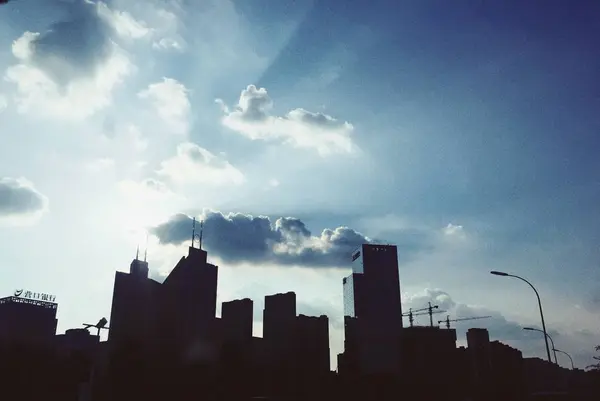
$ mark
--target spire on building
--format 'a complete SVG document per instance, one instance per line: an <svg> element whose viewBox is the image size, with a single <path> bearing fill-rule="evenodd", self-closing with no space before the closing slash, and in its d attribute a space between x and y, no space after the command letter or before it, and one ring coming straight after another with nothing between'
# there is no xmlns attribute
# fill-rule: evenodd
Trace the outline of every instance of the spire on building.
<svg viewBox="0 0 600 401"><path fill-rule="evenodd" d="M146 239L146 246L144 254L144 262L147 262L147 258L148 242L148 234L147 232Z"/></svg>
<svg viewBox="0 0 600 401"><path fill-rule="evenodd" d="M202 245L203 227L203 221L200 222L200 233L198 234L197 235L195 230L196 224L196 219L194 216L193 220L192 233L192 242L191 247L194 248L194 244L197 238L198 240L198 249L202 249Z"/></svg>

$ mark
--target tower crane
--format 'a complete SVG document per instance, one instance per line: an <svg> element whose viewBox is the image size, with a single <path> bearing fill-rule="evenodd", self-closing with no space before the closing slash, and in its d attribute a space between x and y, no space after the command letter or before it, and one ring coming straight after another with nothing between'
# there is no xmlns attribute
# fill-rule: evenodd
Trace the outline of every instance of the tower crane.
<svg viewBox="0 0 600 401"><path fill-rule="evenodd" d="M447 319L438 321L438 324L444 322L445 322L447 330L448 329L450 329L450 322L455 322L473 320L489 318L493 317L492 316L488 316L470 317L464 318L450 319L448 314Z"/></svg>
<svg viewBox="0 0 600 401"><path fill-rule="evenodd" d="M108 323L107 319L103 317L98 323L94 324L83 324L84 328L87 329L92 328L92 327L97 329L97 336L100 336L100 330L103 329L107 330L110 328L106 327L106 325Z"/></svg>
<svg viewBox="0 0 600 401"><path fill-rule="evenodd" d="M438 310L434 311L434 309L438 309L440 307L437 305L431 305L430 301L428 307L414 310L410 307L409 312L402 314L403 317L408 317L409 319L410 327L413 327L414 320L414 316L429 315L430 319L430 326L433 327L433 319L432 314L442 313L445 311L440 311Z"/></svg>

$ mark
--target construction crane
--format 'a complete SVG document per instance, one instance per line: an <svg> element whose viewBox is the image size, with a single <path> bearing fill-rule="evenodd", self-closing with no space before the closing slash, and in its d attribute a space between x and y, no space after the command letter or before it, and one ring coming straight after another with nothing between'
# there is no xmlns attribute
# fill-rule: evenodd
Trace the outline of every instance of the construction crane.
<svg viewBox="0 0 600 401"><path fill-rule="evenodd" d="M108 322L107 319L103 317L104 318L100 319L98 323L94 324L83 324L84 328L87 329L92 328L92 327L97 329L97 335L99 338L100 334L100 330L103 329L107 330L110 328L105 326Z"/></svg>
<svg viewBox="0 0 600 401"><path fill-rule="evenodd" d="M450 319L448 314L447 319L438 321L438 324L445 322L447 330L448 329L450 329L450 322L455 322L473 320L489 318L493 317L492 316L488 316L470 317L464 318Z"/></svg>
<svg viewBox="0 0 600 401"><path fill-rule="evenodd" d="M429 315L430 319L430 326L433 327L433 314L443 313L445 311L440 311L438 310L434 311L434 309L438 309L440 307L437 305L431 305L431 302L428 302L429 307L414 310L410 307L409 312L402 314L403 317L408 317L409 319L410 327L413 327L414 320L414 316Z"/></svg>

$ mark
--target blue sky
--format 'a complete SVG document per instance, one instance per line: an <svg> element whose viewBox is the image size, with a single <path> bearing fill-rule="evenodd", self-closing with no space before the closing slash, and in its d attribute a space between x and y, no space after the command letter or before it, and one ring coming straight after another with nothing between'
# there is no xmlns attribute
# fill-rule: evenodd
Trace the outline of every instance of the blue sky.
<svg viewBox="0 0 600 401"><path fill-rule="evenodd" d="M519 330L521 326L540 325L533 295L521 282L489 276L489 269L505 270L528 277L540 290L557 347L573 354L581 367L590 363L591 346L600 342L599 187L597 148L600 119L599 58L596 47L600 6L588 2L536 1L527 2L413 1L236 1L118 0L103 2L22 0L0 7L0 238L2 243L0 292L7 295L22 287L55 293L59 304L59 332L109 314L114 270L126 270L138 244L144 248L147 232L150 268L160 280L186 251L191 216L206 220L205 243L210 259L220 266L219 301L248 296L256 299L256 334L260 334L261 298L266 294L296 290L302 312L330 314L332 354L341 351L341 278L348 274L347 249L367 239L398 244L403 307L422 307L429 299L444 305L451 315L494 315L476 325L489 328L493 337L523 349L526 356L543 356L543 342ZM458 325L461 340L468 324Z"/></svg>

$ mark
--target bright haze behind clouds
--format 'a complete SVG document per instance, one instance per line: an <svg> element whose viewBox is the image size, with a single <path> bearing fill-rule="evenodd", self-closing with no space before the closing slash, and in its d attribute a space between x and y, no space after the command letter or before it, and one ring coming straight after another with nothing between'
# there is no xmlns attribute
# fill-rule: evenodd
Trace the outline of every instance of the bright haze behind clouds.
<svg viewBox="0 0 600 401"><path fill-rule="evenodd" d="M598 132L600 128L599 58L597 49L599 5L588 2L533 2L409 1L331 2L327 1L135 0L92 1L20 0L0 7L0 236L1 296L21 287L58 295L60 332L109 315L115 270L127 270L137 246L147 248L152 277L162 279L190 245L192 217L205 221L204 242L210 261L219 265L219 302L247 296L256 300L256 335L261 335L262 297L275 292L297 291L300 313L330 315L332 356L342 350L342 277L348 274L349 252L362 242L397 243L404 308L421 308L432 300L453 317L492 315L490 319L458 325L460 342L468 326L488 327L493 338L521 348L526 356L544 356L543 339L520 328L540 325L534 295L523 282L489 275L490 270L506 270L526 277L538 286L556 346L574 355L578 366L589 365L593 345L600 343L600 237Z"/></svg>

